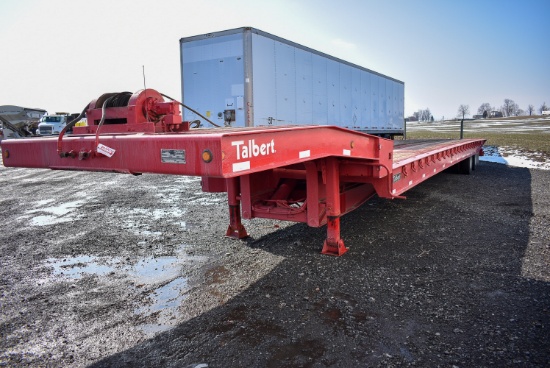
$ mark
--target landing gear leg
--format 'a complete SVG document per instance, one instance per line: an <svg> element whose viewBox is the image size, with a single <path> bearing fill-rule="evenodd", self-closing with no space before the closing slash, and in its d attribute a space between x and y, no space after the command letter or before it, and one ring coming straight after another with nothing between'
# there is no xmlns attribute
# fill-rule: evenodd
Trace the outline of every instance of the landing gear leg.
<svg viewBox="0 0 550 368"><path fill-rule="evenodd" d="M326 185L327 207L327 237L324 243L323 248L321 253L326 255L341 256L349 250L345 247L343 239L340 238L340 218L341 214L340 207L340 194L339 171L339 163L337 159L333 158L328 158L326 168Z"/></svg>
<svg viewBox="0 0 550 368"><path fill-rule="evenodd" d="M229 210L229 217L230 221L229 226L225 236L236 239L240 239L248 237L246 230L242 224L241 219L240 196L240 188L239 177L227 179L228 200Z"/></svg>

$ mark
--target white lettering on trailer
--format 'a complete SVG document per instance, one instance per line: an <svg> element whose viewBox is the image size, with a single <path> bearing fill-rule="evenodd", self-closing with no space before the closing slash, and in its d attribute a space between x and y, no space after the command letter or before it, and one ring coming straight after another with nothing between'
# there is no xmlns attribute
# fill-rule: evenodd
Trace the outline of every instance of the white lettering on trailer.
<svg viewBox="0 0 550 368"><path fill-rule="evenodd" d="M305 150L307 151L300 151L299 153L299 157L300 159L305 158L306 158L310 157L311 153L310 150Z"/></svg>
<svg viewBox="0 0 550 368"><path fill-rule="evenodd" d="M246 162L233 163L233 172L238 172L248 170L250 169L250 161L244 161Z"/></svg>
<svg viewBox="0 0 550 368"><path fill-rule="evenodd" d="M261 145L256 144L255 139L251 139L246 142L244 141L235 141L230 144L236 147L237 153L237 160L243 159L247 159L259 156L264 156L276 153L274 139L271 140L271 142L265 143L259 144Z"/></svg>

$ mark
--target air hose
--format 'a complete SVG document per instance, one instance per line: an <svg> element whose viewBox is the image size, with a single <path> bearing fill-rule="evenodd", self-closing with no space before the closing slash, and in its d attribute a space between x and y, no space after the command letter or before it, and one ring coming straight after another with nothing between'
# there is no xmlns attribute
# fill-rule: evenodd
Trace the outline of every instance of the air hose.
<svg viewBox="0 0 550 368"><path fill-rule="evenodd" d="M171 100L178 103L185 108L196 114L211 124L216 127L221 128L221 126L213 122L209 119L204 116L195 110L191 108L179 101L173 98L162 93L161 94L162 96Z"/></svg>
<svg viewBox="0 0 550 368"><path fill-rule="evenodd" d="M89 104L88 104L77 117L66 125L59 134L57 146L57 153L61 155L62 149L62 139L65 134L68 130L73 128L75 124L79 121L84 117L89 106Z"/></svg>

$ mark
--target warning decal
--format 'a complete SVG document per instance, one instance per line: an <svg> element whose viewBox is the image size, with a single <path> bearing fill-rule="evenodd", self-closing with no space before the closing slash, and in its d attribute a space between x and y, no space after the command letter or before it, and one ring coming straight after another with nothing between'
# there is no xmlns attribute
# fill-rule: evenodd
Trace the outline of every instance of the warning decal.
<svg viewBox="0 0 550 368"><path fill-rule="evenodd" d="M112 157L116 151L115 149L111 148L100 143L97 147L97 152L102 154L108 157Z"/></svg>

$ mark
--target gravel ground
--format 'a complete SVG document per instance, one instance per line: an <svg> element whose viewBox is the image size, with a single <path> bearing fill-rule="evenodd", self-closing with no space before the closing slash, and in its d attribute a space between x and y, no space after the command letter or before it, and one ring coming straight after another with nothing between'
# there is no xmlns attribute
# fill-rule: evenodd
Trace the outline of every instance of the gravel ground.
<svg viewBox="0 0 550 368"><path fill-rule="evenodd" d="M407 192L407 201L374 199L342 219L342 234L351 251L339 258L319 255L326 229L269 220L254 220L244 223L252 237L243 242L223 238L228 219L224 195L200 193L200 179L157 175L130 176L115 174L0 168L1 248L0 289L0 366L30 366L109 367L113 366L220 367L324 367L379 366L482 367L487 366L550 367L550 172L517 168L482 162L472 176L443 173Z"/></svg>

